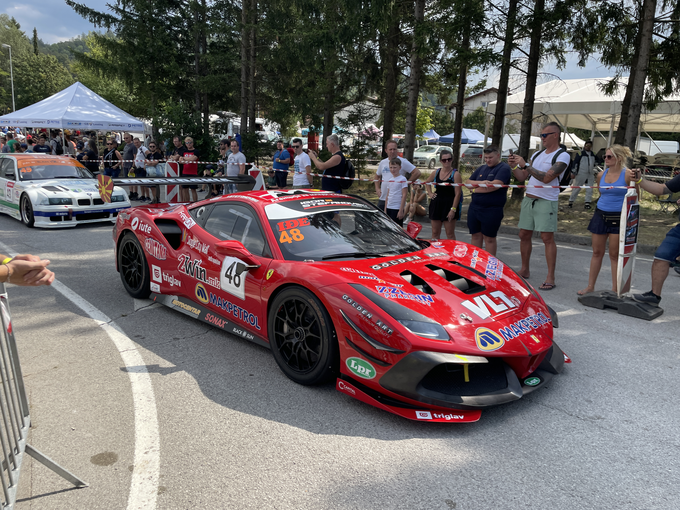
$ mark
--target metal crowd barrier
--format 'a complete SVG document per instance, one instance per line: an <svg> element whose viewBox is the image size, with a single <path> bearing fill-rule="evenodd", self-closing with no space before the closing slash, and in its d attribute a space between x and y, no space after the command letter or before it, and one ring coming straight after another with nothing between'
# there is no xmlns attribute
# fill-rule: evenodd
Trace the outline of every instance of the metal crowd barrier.
<svg viewBox="0 0 680 510"><path fill-rule="evenodd" d="M88 485L27 443L27 436L30 425L30 412L14 335L5 284L0 283L0 312L3 332L0 338L0 378L2 382L2 391L0 391L0 444L2 448L2 471L1 475L2 491L0 499L0 508L10 510L14 508L24 453L29 455L77 487L84 487Z"/></svg>

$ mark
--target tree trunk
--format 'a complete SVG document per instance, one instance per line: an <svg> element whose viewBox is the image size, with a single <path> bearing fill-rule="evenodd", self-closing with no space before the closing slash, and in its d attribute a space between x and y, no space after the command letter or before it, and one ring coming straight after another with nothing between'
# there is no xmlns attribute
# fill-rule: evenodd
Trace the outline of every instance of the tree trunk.
<svg viewBox="0 0 680 510"><path fill-rule="evenodd" d="M419 90L422 72L422 59L421 54L423 33L424 29L424 20L425 0L415 0L415 19L410 71L409 90L405 123L405 139L404 158L408 160L412 160L415 146L415 130L418 106Z"/></svg>
<svg viewBox="0 0 680 510"><path fill-rule="evenodd" d="M514 36L516 21L518 0L509 0L503 52L500 73L496 107L492 131L492 144L496 145L500 147L504 130L507 99L509 91L509 78L512 52L514 45Z"/></svg>
<svg viewBox="0 0 680 510"><path fill-rule="evenodd" d="M634 152L636 147L636 142L643 103L645 85L647 77L653 34L656 0L644 0L641 11L639 28L636 46L625 96L622 105L622 111L616 136L615 143L627 146Z"/></svg>
<svg viewBox="0 0 680 510"><path fill-rule="evenodd" d="M249 18L248 9L249 1L242 1L242 7L241 20L242 24L241 35L241 118L240 133L243 134L247 132L248 114L248 82L249 70L248 66L249 58L249 35L248 26Z"/></svg>
<svg viewBox="0 0 680 510"><path fill-rule="evenodd" d="M256 86L255 82L256 66L256 35L257 13L257 0L250 0L250 4L249 13L250 17L249 44L249 80L248 78L249 85L248 89L249 95L248 105L249 113L249 132L255 133L257 129L256 122Z"/></svg>
<svg viewBox="0 0 680 510"><path fill-rule="evenodd" d="M532 126L535 95L540 58L542 27L542 23L544 15L545 0L536 0L534 7L534 12L530 43L529 57L528 61L526 85L520 132L520 140L518 153L528 161L529 155L530 139ZM511 200L522 200L524 196L524 189L513 188Z"/></svg>
<svg viewBox="0 0 680 510"><path fill-rule="evenodd" d="M386 157L385 146L386 141L390 140L394 133L394 124L396 113L396 99L398 80L398 57L399 39L400 31L399 27L400 21L395 11L393 21L388 30L385 52L384 84L383 125L383 152L382 157Z"/></svg>
<svg viewBox="0 0 680 510"><path fill-rule="evenodd" d="M459 70L459 74L457 100L455 108L454 135L452 146L453 157L452 168L459 170L462 128L464 113L465 94L467 83L467 72L468 68L467 55L469 55L470 45L470 37L469 30L465 30L463 34L463 39L461 43L460 54L465 56L460 63Z"/></svg>
<svg viewBox="0 0 680 510"><path fill-rule="evenodd" d="M326 77L327 89L324 101L323 139L323 143L319 150L323 150L326 146L326 139L333 133L334 119L334 109L335 91L334 87L335 83L335 77L333 71L328 71Z"/></svg>

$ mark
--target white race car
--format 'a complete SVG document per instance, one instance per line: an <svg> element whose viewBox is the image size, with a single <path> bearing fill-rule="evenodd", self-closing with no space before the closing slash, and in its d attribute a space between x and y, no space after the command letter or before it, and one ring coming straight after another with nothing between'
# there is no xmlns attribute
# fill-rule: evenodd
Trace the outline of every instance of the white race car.
<svg viewBox="0 0 680 510"><path fill-rule="evenodd" d="M0 211L14 217L30 227L37 226L47 228L76 226L77 224L107 221L115 222L119 212L132 206L123 188L114 187L110 204L103 202L98 191L96 178L79 162L67 156L56 156L32 153L0 154Z"/></svg>

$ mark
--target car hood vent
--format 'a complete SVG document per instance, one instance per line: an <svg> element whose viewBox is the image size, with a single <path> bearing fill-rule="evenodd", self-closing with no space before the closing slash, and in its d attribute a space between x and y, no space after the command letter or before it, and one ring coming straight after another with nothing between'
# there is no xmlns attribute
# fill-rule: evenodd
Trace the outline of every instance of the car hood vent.
<svg viewBox="0 0 680 510"><path fill-rule="evenodd" d="M435 291L420 277L410 271L405 271L399 274L405 281L417 289L421 292L428 294L435 294Z"/></svg>
<svg viewBox="0 0 680 510"><path fill-rule="evenodd" d="M475 294L485 290L485 286L479 284L461 275L457 274L450 270L429 263L426 267L441 277L445 279L465 294ZM478 273L474 269L463 266L473 272Z"/></svg>
<svg viewBox="0 0 680 510"><path fill-rule="evenodd" d="M60 192L64 191L64 190L58 187L54 186L43 186L42 189L48 191L56 192Z"/></svg>

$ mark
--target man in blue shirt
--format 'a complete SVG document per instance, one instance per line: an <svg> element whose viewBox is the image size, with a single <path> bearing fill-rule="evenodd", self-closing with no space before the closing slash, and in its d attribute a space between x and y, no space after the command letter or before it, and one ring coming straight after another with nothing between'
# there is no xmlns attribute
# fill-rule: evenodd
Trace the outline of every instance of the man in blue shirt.
<svg viewBox="0 0 680 510"><path fill-rule="evenodd" d="M504 207L507 200L507 187L479 187L472 189L472 197L468 212L467 222L473 245L483 249L483 242L488 252L495 256L497 249L496 237L504 215ZM500 184L505 185L509 184L511 177L511 170L508 164L501 161L501 155L496 145L489 145L483 150L485 165L480 166L464 184Z"/></svg>
<svg viewBox="0 0 680 510"><path fill-rule="evenodd" d="M277 143L277 150L273 158L273 167L276 173L276 181L278 189L285 189L287 185L287 177L290 161L290 154L288 150L284 148L283 140L279 140Z"/></svg>

